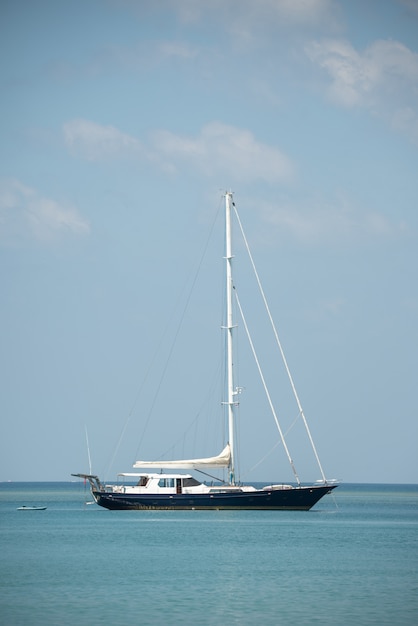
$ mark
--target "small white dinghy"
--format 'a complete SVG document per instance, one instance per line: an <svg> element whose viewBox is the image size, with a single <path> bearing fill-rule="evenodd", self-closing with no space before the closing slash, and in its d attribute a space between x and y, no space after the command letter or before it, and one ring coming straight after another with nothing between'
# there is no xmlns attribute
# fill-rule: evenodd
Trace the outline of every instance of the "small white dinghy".
<svg viewBox="0 0 418 626"><path fill-rule="evenodd" d="M44 507L38 506L27 506L23 505L23 506L17 508L17 510L46 510L47 508L45 505Z"/></svg>

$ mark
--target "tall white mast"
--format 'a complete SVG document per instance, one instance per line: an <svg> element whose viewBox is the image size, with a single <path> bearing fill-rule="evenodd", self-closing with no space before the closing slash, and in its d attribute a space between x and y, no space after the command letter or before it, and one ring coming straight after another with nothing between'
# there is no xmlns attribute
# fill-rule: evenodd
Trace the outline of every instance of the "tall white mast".
<svg viewBox="0 0 418 626"><path fill-rule="evenodd" d="M225 195L225 228L226 250L225 258L226 260L226 324L225 328L227 333L227 398L226 402L228 409L228 433L231 456L230 469L230 484L235 485L235 453L234 416L234 398L235 394L233 374L233 350L232 335L234 326L233 322L232 301L233 297L232 292L233 288L232 273L232 242L231 217L232 193L228 191Z"/></svg>

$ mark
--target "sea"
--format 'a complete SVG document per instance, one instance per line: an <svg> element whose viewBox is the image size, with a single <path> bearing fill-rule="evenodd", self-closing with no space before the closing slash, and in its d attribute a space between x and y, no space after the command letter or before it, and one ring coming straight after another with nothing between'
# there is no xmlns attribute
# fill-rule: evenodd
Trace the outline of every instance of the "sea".
<svg viewBox="0 0 418 626"><path fill-rule="evenodd" d="M92 504L88 488L80 482L0 483L0 624L5 626L76 625L207 626L228 624L265 626L327 624L335 626L366 625L415 626L418 622L418 485L342 484L308 512L251 511L108 511ZM48 507L44 511L16 510L22 505Z"/></svg>

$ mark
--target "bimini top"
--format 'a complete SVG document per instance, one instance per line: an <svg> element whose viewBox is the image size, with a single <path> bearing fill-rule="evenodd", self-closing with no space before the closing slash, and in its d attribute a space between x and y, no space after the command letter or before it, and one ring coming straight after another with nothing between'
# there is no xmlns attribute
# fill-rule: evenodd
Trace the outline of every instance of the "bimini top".
<svg viewBox="0 0 418 626"><path fill-rule="evenodd" d="M217 456L205 458L185 460L157 461L136 461L133 467L136 468L149 468L147 467L166 469L174 468L181 469L210 468L226 468L230 467L231 457L230 445L227 444L221 453Z"/></svg>

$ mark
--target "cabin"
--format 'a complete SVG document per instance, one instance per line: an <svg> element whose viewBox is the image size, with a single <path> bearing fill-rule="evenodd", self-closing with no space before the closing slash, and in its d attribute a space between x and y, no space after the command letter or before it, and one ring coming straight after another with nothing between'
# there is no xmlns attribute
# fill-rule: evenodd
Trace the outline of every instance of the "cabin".
<svg viewBox="0 0 418 626"><path fill-rule="evenodd" d="M190 494L198 492L209 492L211 488L197 480L189 474L179 474L145 473L141 474L137 473L122 473L117 476L124 481L123 484L111 485L106 485L106 490L109 489L115 493L138 494L144 494L148 493L159 494ZM130 483L135 482L135 484L124 483L127 478Z"/></svg>

